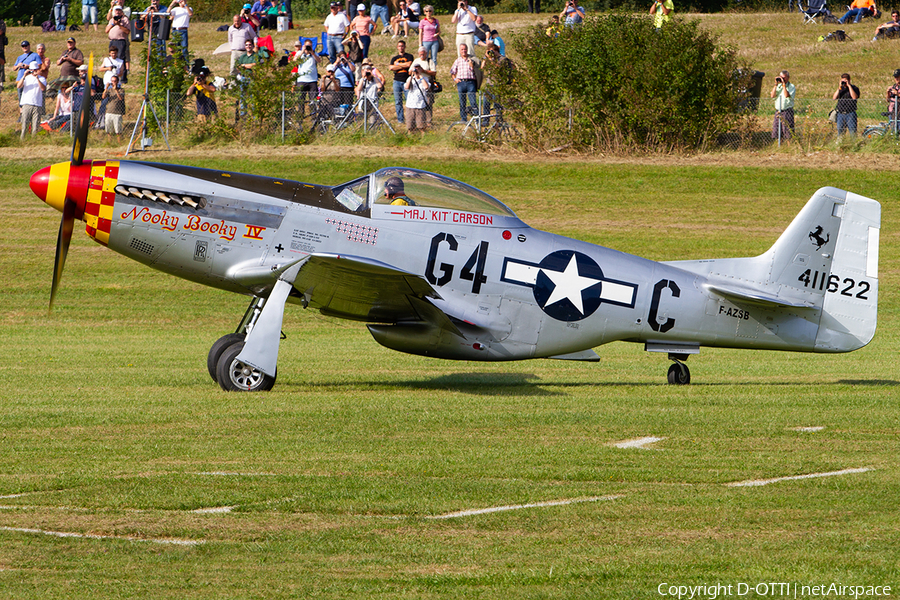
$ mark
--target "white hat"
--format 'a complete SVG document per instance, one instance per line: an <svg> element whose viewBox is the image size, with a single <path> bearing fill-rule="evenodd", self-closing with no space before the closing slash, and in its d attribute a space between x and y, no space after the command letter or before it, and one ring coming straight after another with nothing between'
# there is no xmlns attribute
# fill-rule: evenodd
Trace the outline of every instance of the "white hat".
<svg viewBox="0 0 900 600"><path fill-rule="evenodd" d="M335 70L335 66L334 64L330 64L326 66L326 71L333 71Z"/></svg>
<svg viewBox="0 0 900 600"><path fill-rule="evenodd" d="M120 5L115 5L113 8L114 12L123 12L124 8Z"/></svg>
<svg viewBox="0 0 900 600"><path fill-rule="evenodd" d="M33 70L37 70L41 67L41 63L38 61L31 61L29 65L29 69Z"/></svg>
<svg viewBox="0 0 900 600"><path fill-rule="evenodd" d="M357 11L365 11L366 9L365 4L361 3L357 5Z"/></svg>
<svg viewBox="0 0 900 600"><path fill-rule="evenodd" d="M82 64L82 65L77 68L78 71L87 71L88 69L87 65Z"/></svg>

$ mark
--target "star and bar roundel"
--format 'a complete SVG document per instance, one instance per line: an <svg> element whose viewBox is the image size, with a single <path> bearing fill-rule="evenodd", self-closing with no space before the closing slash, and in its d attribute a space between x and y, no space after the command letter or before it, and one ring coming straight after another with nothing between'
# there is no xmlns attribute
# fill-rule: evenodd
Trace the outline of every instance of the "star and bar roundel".
<svg viewBox="0 0 900 600"><path fill-rule="evenodd" d="M538 264L507 257L504 261L501 281L533 288L534 299L545 313L555 319L569 322L582 320L593 314L602 303L606 303L631 308L635 306L638 284L605 278L600 266L590 257L585 254L570 250L560 250L547 255Z"/></svg>

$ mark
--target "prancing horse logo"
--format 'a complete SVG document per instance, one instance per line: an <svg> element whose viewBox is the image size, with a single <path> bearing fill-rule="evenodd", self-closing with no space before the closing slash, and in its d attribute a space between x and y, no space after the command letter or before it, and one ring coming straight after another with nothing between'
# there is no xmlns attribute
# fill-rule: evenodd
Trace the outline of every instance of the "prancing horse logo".
<svg viewBox="0 0 900 600"><path fill-rule="evenodd" d="M817 226L815 230L809 233L809 238L813 245L815 245L818 252L821 248L829 242L830 238L830 234L826 233L826 237L824 239L820 236L823 231L823 226Z"/></svg>

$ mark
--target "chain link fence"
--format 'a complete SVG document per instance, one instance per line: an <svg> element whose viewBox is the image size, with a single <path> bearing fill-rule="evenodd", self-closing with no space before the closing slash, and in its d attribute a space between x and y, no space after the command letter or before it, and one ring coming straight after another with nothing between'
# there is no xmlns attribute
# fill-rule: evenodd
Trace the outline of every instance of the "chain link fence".
<svg viewBox="0 0 900 600"><path fill-rule="evenodd" d="M121 137L138 140L163 132L167 139L178 138L195 131L201 122L215 120L239 130L247 128L273 142L291 143L298 134L305 136L378 135L407 132L407 125L399 119L395 96L389 86L373 98L356 98L352 90L328 93L279 92L271 101L278 105L267 113L276 116L261 120L254 118L252 107L245 107L236 89L217 94L217 115L206 117L198 114L196 98L167 92L163 101L145 102L142 94L129 93L126 98L126 109ZM728 150L757 149L788 144L799 144L804 148L822 147L840 140L837 123L848 118L833 114L836 100L800 97L795 102L792 127L783 116L784 126L776 126L776 115L771 98L751 98L733 130L706 141L704 150ZM489 93L477 92L475 107L469 106L461 115L458 95L452 86L441 92L430 96L426 119L429 130L444 134L470 136L475 139L499 142L517 140L517 124L507 118L500 106L492 102ZM887 102L881 98L859 98L855 118L848 120L858 139L865 140L897 133L898 118L889 115ZM65 118L51 121L53 102L48 97L42 127L53 134L72 135ZM7 125L18 129L15 89L4 96L3 111ZM104 122L100 99L95 96L94 129L103 129ZM146 109L147 132L145 132L143 114ZM570 109L567 122L572 126ZM400 115L406 111L401 104Z"/></svg>

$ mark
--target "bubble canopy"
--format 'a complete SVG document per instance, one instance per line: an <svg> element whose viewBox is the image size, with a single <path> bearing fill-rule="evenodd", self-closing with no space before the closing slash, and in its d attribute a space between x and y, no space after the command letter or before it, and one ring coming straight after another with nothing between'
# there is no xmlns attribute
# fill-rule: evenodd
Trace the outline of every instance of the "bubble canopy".
<svg viewBox="0 0 900 600"><path fill-rule="evenodd" d="M393 167L386 167L364 177L333 187L334 198L351 211L358 213L369 212L372 206L376 204L390 205L392 200L385 195L386 182L393 178L399 178L403 185L402 194L417 206L511 217L516 217L514 212L497 199L469 185L448 177L416 169Z"/></svg>

